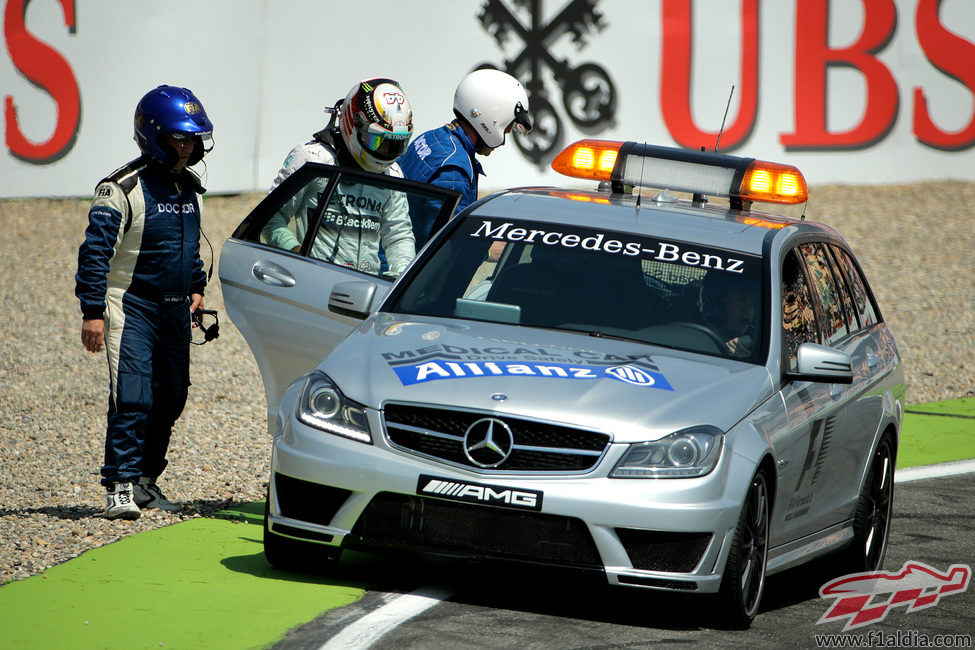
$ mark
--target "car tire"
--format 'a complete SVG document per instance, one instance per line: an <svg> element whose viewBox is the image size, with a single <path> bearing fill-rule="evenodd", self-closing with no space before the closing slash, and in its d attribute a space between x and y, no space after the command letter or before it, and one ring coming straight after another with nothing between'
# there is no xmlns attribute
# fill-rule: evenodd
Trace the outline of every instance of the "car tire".
<svg viewBox="0 0 975 650"><path fill-rule="evenodd" d="M765 585L765 576L769 539L770 502L767 472L761 468L754 476L745 497L725 567L718 596L718 609L719 625L733 629L747 629L759 610Z"/></svg>
<svg viewBox="0 0 975 650"><path fill-rule="evenodd" d="M852 544L841 551L840 565L846 573L856 573L874 571L882 567L889 539L893 500L895 461L894 448L890 436L884 436L878 445L872 457L869 471L862 486L854 515L853 526L854 538Z"/></svg>
<svg viewBox="0 0 975 650"><path fill-rule="evenodd" d="M301 541L275 534L268 528L268 521L270 497L269 494L265 504L265 514L263 528L263 539L264 553L267 560L272 567L282 570L318 573L325 572L335 567L341 556L341 548Z"/></svg>

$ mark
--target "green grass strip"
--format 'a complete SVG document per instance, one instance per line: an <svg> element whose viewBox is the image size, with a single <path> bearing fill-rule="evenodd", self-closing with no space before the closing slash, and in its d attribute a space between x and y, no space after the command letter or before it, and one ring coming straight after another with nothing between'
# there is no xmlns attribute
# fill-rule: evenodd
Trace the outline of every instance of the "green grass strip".
<svg viewBox="0 0 975 650"><path fill-rule="evenodd" d="M76 559L50 568L44 574L0 587L0 626L3 648L183 648L234 649L267 647L281 638L290 629L313 619L323 612L359 600L364 591L318 577L273 570L263 557L262 528L235 520L200 518L121 539L115 543L88 551ZM263 502L242 506L238 515L245 517L255 508L263 509Z"/></svg>
<svg viewBox="0 0 975 650"><path fill-rule="evenodd" d="M943 402L915 405L907 407L902 428L897 463L898 468L909 467L975 458L975 398L962 398Z"/></svg>

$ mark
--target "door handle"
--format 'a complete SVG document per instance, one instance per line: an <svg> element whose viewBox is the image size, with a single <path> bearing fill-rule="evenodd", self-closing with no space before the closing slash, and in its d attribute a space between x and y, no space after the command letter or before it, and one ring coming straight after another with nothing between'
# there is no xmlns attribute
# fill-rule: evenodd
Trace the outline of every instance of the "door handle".
<svg viewBox="0 0 975 650"><path fill-rule="evenodd" d="M252 273L256 279L267 284L278 287L293 287L296 282L294 277L284 268L274 263L260 261L255 263L252 269Z"/></svg>
<svg viewBox="0 0 975 650"><path fill-rule="evenodd" d="M866 362L869 369L874 370L876 369L879 363L879 359L878 355L872 352L868 352L866 356Z"/></svg>
<svg viewBox="0 0 975 650"><path fill-rule="evenodd" d="M835 400L839 398L842 394L843 390L842 385L838 384L832 384L830 388L829 395L831 399Z"/></svg>

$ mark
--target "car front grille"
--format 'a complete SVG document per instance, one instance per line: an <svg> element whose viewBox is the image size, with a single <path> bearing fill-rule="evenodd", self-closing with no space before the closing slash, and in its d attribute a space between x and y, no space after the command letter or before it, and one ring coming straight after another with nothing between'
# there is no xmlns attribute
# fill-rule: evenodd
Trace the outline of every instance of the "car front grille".
<svg viewBox="0 0 975 650"><path fill-rule="evenodd" d="M346 547L391 548L410 551L542 563L556 566L589 569L602 569L602 564L594 543L585 524L580 519L487 506L475 506L455 503L440 499L380 492L372 499L343 543Z"/></svg>
<svg viewBox="0 0 975 650"><path fill-rule="evenodd" d="M484 412L474 412L392 403L387 403L384 408L383 414L387 438L395 447L452 464L483 471L549 473L584 473L597 465L611 439L604 433ZM465 433L472 424L485 418L495 418L505 423L510 429L513 437L513 447L509 456L498 465L489 467L473 463L465 452Z"/></svg>

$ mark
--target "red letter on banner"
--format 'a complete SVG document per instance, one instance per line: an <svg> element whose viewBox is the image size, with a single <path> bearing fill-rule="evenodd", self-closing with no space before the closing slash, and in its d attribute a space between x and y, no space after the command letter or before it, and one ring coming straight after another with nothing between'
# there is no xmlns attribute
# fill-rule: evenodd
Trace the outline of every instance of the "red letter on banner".
<svg viewBox="0 0 975 650"><path fill-rule="evenodd" d="M893 126L898 110L898 91L895 79L888 68L875 56L893 37L897 16L893 0L861 0L864 8L863 28L859 41L844 49L831 49L828 45L828 18L829 0L804 0L796 4L795 132L780 135L780 141L788 149L859 149L869 147L884 137ZM849 66L861 72L866 82L866 104L862 121L850 131L835 133L827 130L827 72L830 66Z"/></svg>
<svg viewBox="0 0 975 650"><path fill-rule="evenodd" d="M60 159L70 151L76 139L80 121L80 95L77 82L69 63L56 51L29 33L26 28L25 19L27 6L31 0L7 0L4 22L4 36L14 66L33 84L47 91L58 105L57 118L53 134L47 141L39 144L29 141L22 132L17 120L17 110L12 95L5 96L6 146L15 157L29 163L46 164ZM58 0L65 16L65 22L71 32L75 31L75 0Z"/></svg>
<svg viewBox="0 0 975 650"><path fill-rule="evenodd" d="M975 59L975 44L960 37L947 29L940 23L938 15L941 0L919 0L916 12L916 30L919 43L928 60L948 77L959 80L971 93L975 94L975 68L972 64ZM957 132L946 132L934 124L930 117L924 92L921 87L914 87L914 112L913 131L920 142L931 147L944 150L958 150L972 147L975 142L975 111L970 118L967 125Z"/></svg>
<svg viewBox="0 0 975 650"><path fill-rule="evenodd" d="M670 134L679 145L691 150L717 145L718 131L703 131L695 125L691 112L691 78L692 34L691 3L684 0L665 0L663 4L663 37L661 109L663 118ZM721 132L721 150L726 151L742 145L752 131L756 122L758 89L757 84L759 31L758 26L758 0L741 0L741 79L737 89L741 99L737 118Z"/></svg>

